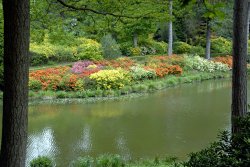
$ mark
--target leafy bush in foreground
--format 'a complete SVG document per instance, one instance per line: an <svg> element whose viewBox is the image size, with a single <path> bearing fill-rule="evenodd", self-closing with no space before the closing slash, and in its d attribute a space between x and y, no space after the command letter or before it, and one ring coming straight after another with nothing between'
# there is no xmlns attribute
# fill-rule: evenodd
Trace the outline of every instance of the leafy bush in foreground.
<svg viewBox="0 0 250 167"><path fill-rule="evenodd" d="M30 162L30 167L53 167L53 163L51 159L45 156L40 156L34 159Z"/></svg>

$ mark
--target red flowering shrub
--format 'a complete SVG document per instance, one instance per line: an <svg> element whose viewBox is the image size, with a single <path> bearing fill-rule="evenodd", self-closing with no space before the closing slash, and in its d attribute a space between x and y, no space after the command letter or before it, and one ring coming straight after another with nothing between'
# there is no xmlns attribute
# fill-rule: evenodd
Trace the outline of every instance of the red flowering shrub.
<svg viewBox="0 0 250 167"><path fill-rule="evenodd" d="M214 62L219 62L225 64L227 64L229 68L232 68L233 64L233 60L232 56L226 55L228 56L219 56L212 59Z"/></svg>

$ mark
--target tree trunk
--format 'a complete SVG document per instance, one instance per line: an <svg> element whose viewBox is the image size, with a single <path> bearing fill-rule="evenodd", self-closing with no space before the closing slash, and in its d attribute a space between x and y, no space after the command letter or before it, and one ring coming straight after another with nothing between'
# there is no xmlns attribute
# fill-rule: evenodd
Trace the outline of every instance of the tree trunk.
<svg viewBox="0 0 250 167"><path fill-rule="evenodd" d="M169 31L168 46L168 54L170 57L173 53L173 35L172 24L172 20L170 20L169 23ZM171 0L169 0L169 14L172 18L173 3L173 1Z"/></svg>
<svg viewBox="0 0 250 167"><path fill-rule="evenodd" d="M29 39L30 35L29 32L30 28L29 17L29 0L3 0L4 22L4 83L5 81L3 100L2 143L1 143L0 166L3 167L23 167L25 166L27 138L27 127L28 119L27 115L28 107L28 83L29 61Z"/></svg>
<svg viewBox="0 0 250 167"><path fill-rule="evenodd" d="M206 50L205 57L206 59L210 59L211 57L211 52L210 54L211 50L211 29L210 22L211 21L207 20L207 24L206 39Z"/></svg>
<svg viewBox="0 0 250 167"><path fill-rule="evenodd" d="M249 41L249 30L250 16L250 1L248 4L248 17L247 22L248 20L247 25L247 38Z"/></svg>
<svg viewBox="0 0 250 167"><path fill-rule="evenodd" d="M232 133L235 134L239 132L239 128L235 123L236 118L243 117L247 112L247 61L246 63L247 57L247 20L248 10L247 12L248 5L248 1L246 0L235 0L234 3L234 22L233 31L234 29L233 36L233 67L232 90Z"/></svg>
<svg viewBox="0 0 250 167"><path fill-rule="evenodd" d="M138 47L138 34L135 32L133 35L133 43L134 47Z"/></svg>

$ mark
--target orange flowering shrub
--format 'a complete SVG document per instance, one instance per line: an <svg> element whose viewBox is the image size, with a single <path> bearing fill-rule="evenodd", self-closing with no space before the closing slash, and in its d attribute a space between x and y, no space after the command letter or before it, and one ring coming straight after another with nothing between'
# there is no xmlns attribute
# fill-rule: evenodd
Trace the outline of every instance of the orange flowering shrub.
<svg viewBox="0 0 250 167"><path fill-rule="evenodd" d="M147 69L151 69L155 70L157 76L161 78L167 75L181 75L183 71L183 69L178 65L169 65L162 63L160 64L156 67L148 66L144 68Z"/></svg>
<svg viewBox="0 0 250 167"><path fill-rule="evenodd" d="M227 64L229 68L232 68L233 64L233 60L232 56L226 55L228 56L219 56L212 59L214 62L219 62L225 64Z"/></svg>
<svg viewBox="0 0 250 167"><path fill-rule="evenodd" d="M38 90L40 88L43 90L74 90L78 89L77 84L78 79L79 81L79 77L75 74L73 74L69 73L70 69L70 67L65 66L63 67L49 68L41 70L38 70L30 72L29 76L30 80L29 85L30 89L34 90Z"/></svg>

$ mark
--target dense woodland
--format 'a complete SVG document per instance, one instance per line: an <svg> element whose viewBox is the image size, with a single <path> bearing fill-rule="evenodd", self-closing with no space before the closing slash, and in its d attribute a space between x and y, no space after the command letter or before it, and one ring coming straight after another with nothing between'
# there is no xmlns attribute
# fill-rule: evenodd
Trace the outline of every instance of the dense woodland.
<svg viewBox="0 0 250 167"><path fill-rule="evenodd" d="M248 1L219 0L124 0L120 1L112 0L99 1L95 0L25 0L21 1L15 0L2 0L0 7L0 51L1 57L0 80L3 91L3 120L2 141L0 161L0 166L10 167L15 166L24 167L25 160L27 136L28 96L35 96L41 92L45 95L54 91L58 93L55 98L68 98L73 97L81 98L111 96L120 96L125 94L134 93L148 92L179 84L218 78L231 77L230 73L232 69L232 135L224 132L220 140L207 149L195 154L191 154L189 161L180 163L156 160L148 165L149 166L155 165L203 166L246 166L250 164L249 153L249 120L247 113L247 41L249 28L248 23ZM99 166L124 166L125 164L115 157L107 157L106 165L102 164ZM49 160L41 158L36 162L53 163ZM88 159L84 159L82 163L89 163ZM137 166L148 166L140 162ZM58 64L67 64L57 68ZM238 118L246 118L239 122ZM45 67L45 70L35 70ZM56 68L46 68L51 66ZM28 94L28 89L32 90ZM210 157L209 161L206 157Z"/></svg>

